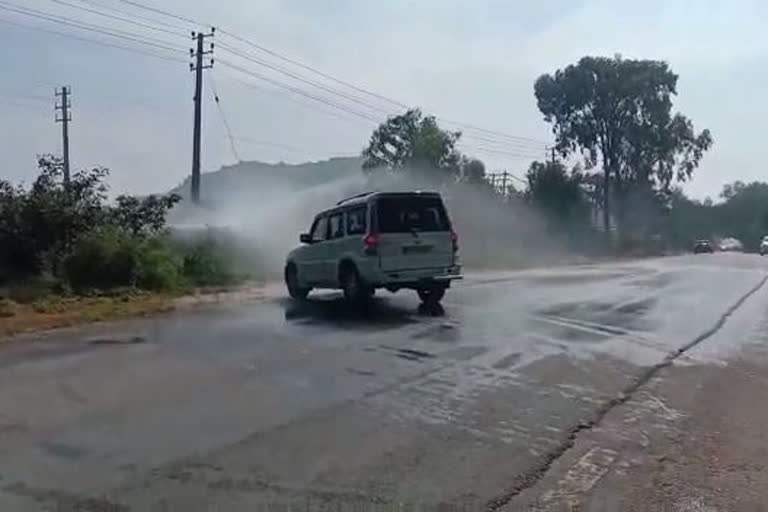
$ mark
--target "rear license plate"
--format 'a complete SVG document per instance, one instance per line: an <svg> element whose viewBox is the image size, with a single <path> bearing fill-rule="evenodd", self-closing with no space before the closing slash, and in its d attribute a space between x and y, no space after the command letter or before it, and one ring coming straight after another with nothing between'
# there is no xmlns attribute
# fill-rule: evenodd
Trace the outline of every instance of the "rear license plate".
<svg viewBox="0 0 768 512"><path fill-rule="evenodd" d="M403 254L421 254L429 252L432 250L432 246L424 245L416 245L414 246L405 246L401 249Z"/></svg>

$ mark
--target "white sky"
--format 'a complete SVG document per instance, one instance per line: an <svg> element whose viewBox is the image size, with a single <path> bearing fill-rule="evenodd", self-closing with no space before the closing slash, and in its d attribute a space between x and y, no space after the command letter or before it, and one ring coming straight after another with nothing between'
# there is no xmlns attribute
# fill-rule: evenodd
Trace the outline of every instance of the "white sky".
<svg viewBox="0 0 768 512"><path fill-rule="evenodd" d="M768 33L764 29L768 4L748 0L687 2L655 0L628 3L608 0L479 0L472 2L453 0L218 0L136 0L142 3L204 20L340 78L441 117L525 137L550 141L549 129L536 108L532 85L536 77L590 55L665 59L680 76L676 107L693 120L697 130L708 127L716 140L687 189L695 197L716 196L723 184L735 180L768 180L764 167L763 124L768 108L764 91L768 69ZM0 138L3 142L2 177L16 181L34 178L34 155L43 152L60 152L60 127L53 123L53 87L67 83L73 90L72 157L74 166L104 165L111 168L113 193L162 191L180 183L189 172L191 157L192 75L185 64L163 61L0 23ZM235 135L268 144L239 141L237 147L243 160L298 162L360 152L374 124L346 113L327 114L335 110L260 84L270 90L248 88L232 78L261 83L218 64L212 73ZM190 38L151 31L95 16L49 0L4 0L0 5L0 18L93 38L109 38L2 10L7 2L166 40L174 46L189 47ZM234 161L206 81L203 168L207 172ZM466 152L483 158L490 170L503 168L522 175L531 159L473 149L482 146L520 155L534 150L468 139ZM232 56L217 47L215 58L235 63L326 98L331 95ZM92 0L109 7L177 24L184 30L193 26L137 9L119 0ZM347 106L380 118L386 115L346 101ZM293 71L333 87L340 87L294 67ZM367 96L364 100L382 107L392 106ZM288 67L267 54L252 55ZM235 44L220 33L216 42ZM81 0L63 0L87 7Z"/></svg>

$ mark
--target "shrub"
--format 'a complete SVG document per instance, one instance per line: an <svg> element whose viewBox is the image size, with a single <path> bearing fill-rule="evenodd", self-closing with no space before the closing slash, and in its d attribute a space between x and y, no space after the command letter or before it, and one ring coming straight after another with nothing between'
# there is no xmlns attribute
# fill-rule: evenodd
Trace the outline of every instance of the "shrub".
<svg viewBox="0 0 768 512"><path fill-rule="evenodd" d="M62 265L64 276L74 291L81 292L90 289L103 289L115 286L135 284L136 263L132 255L134 251L129 246L132 241L127 240L120 231L110 229L90 233L82 237L73 248L71 252L64 260Z"/></svg>
<svg viewBox="0 0 768 512"><path fill-rule="evenodd" d="M162 238L153 238L147 239L131 235L124 231L112 228L89 233L78 241L72 251L64 260L63 268L65 276L72 289L80 293L89 290L101 290L119 287L138 287L154 290L165 290L177 288L181 285L180 274L180 263Z"/></svg>
<svg viewBox="0 0 768 512"><path fill-rule="evenodd" d="M14 316L16 313L16 304L12 301L4 297L0 297L0 318L6 318Z"/></svg>
<svg viewBox="0 0 768 512"><path fill-rule="evenodd" d="M167 213L181 198L177 195L158 196L151 195L141 199L129 196L119 196L114 205L107 204L107 183L108 169L100 167L74 172L67 186L64 182L63 163L61 158L44 154L38 158L39 174L30 187L16 186L5 180L0 180L0 282L16 283L48 272L56 276L67 275L70 281L80 283L84 286L111 286L115 283L130 282L133 286L139 278L137 256L142 253L141 240L158 236L165 227ZM172 264L166 256L155 252L146 258L165 261L160 272L171 272L170 276L146 275L148 282L165 283L173 280ZM105 260L117 266L107 270ZM63 259L67 259L67 269L63 269ZM98 267L89 267L94 263L99 263Z"/></svg>
<svg viewBox="0 0 768 512"><path fill-rule="evenodd" d="M233 266L231 254L221 242L217 242L212 236L208 235L200 240L194 241L183 249L184 254L183 261L183 274L189 284L196 286L206 286L231 284L237 281L237 277L232 270Z"/></svg>
<svg viewBox="0 0 768 512"><path fill-rule="evenodd" d="M181 258L172 251L166 239L161 237L146 240L142 243L138 252L138 265L136 277L136 285L141 288L149 290L174 290L183 286L182 265Z"/></svg>

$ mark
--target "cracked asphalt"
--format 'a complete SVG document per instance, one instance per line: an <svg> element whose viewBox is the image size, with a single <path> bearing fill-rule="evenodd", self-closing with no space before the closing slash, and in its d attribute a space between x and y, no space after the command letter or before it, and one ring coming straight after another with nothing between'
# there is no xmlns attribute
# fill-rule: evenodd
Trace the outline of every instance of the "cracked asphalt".
<svg viewBox="0 0 768 512"><path fill-rule="evenodd" d="M347 310L337 293L317 294L301 305L275 294L260 302L232 303L138 319L19 337L0 344L0 510L251 510L276 505L312 510L456 506L468 510L549 509L537 498L559 485L554 473L562 471L585 492L599 480L588 477L604 458L614 460L618 449L596 448L568 467L558 468L581 450L579 442L619 410L648 410L648 400L636 402L657 375L673 366L723 363L737 353L764 319L754 308L763 303L768 261L752 255L716 254L518 272L473 274L446 294L443 316L419 315L415 295L379 293L372 310L363 316Z"/></svg>

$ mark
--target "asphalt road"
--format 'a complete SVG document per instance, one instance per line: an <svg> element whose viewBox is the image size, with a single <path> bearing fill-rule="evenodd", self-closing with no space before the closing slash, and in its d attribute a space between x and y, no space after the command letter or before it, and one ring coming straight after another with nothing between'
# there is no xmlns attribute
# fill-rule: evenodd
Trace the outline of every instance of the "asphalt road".
<svg viewBox="0 0 768 512"><path fill-rule="evenodd" d="M452 504L468 509L513 510L516 497L538 483L582 434L643 387L658 369L685 357L689 350L702 347L725 325L733 335L708 353L711 358L724 357L739 344L740 316L732 314L757 297L768 271L768 261L752 255L717 254L523 272L474 274L446 294L444 316L418 315L415 294L378 294L373 310L363 317L347 310L337 294L320 294L301 306L278 295L258 303L232 304L18 338L0 346L0 510L256 510L263 505L291 505L305 510Z"/></svg>

